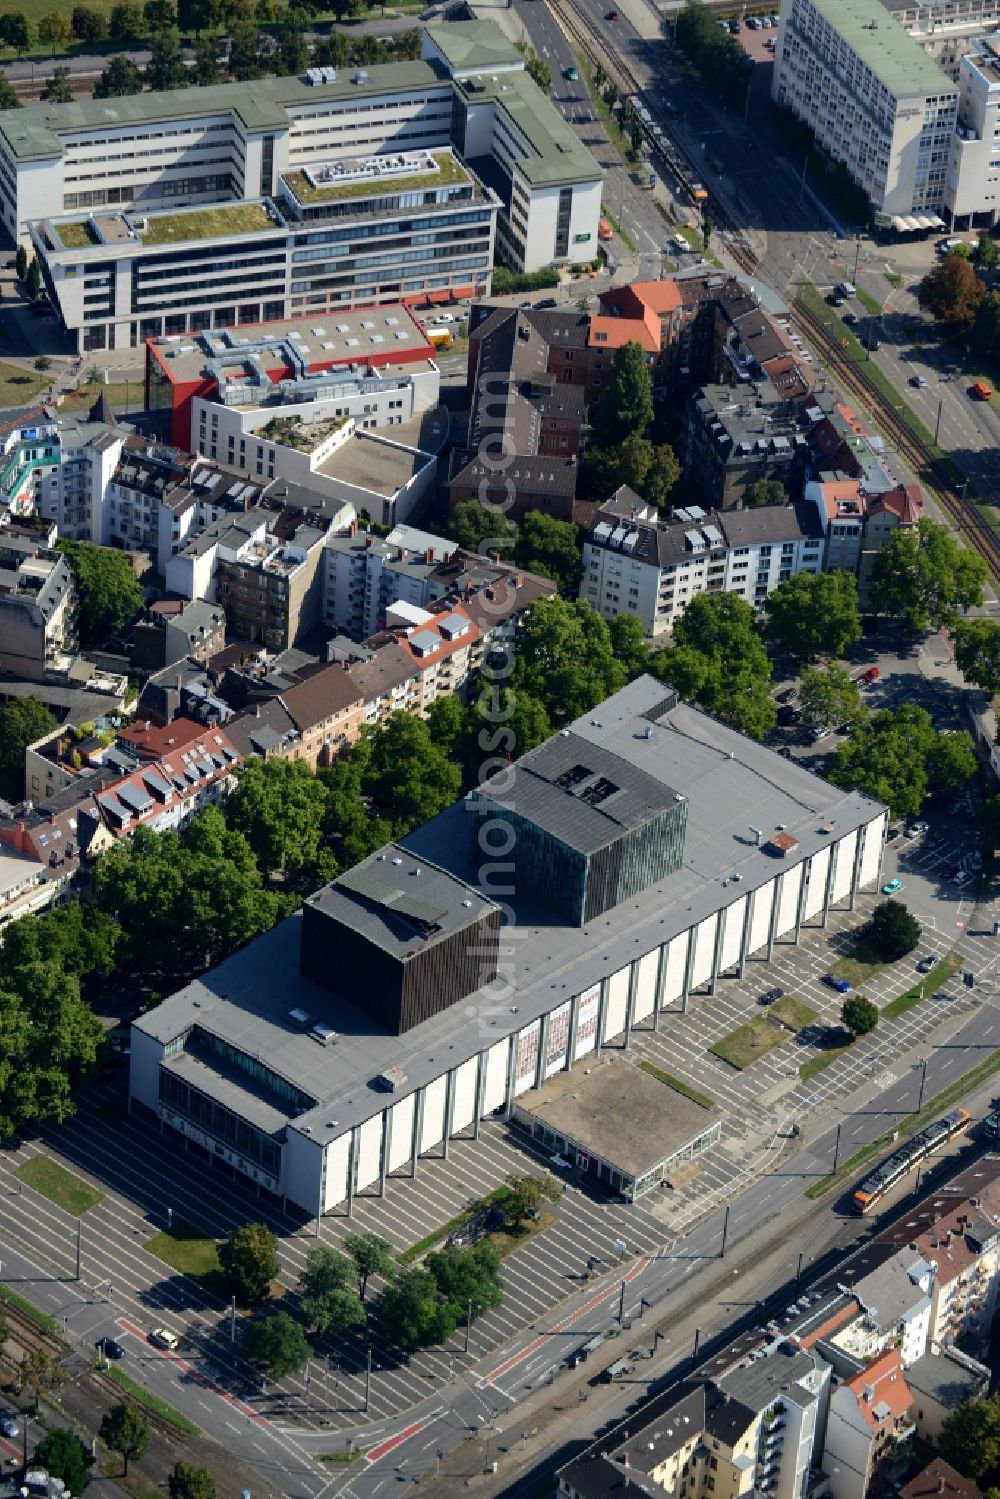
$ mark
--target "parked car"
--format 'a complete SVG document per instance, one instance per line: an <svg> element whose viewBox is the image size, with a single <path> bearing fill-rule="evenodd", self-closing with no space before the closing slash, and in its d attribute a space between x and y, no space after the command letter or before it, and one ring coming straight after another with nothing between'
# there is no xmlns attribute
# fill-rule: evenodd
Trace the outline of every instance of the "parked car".
<svg viewBox="0 0 1000 1499"><path fill-rule="evenodd" d="M763 1006L768 1006L780 1000L784 996L784 991L779 987L775 987L763 992L759 997L758 1003Z"/></svg>
<svg viewBox="0 0 1000 1499"><path fill-rule="evenodd" d="M813 743L817 743L829 736L833 732L829 726L818 725L811 731L811 739Z"/></svg>
<svg viewBox="0 0 1000 1499"><path fill-rule="evenodd" d="M971 872L966 870L964 867L960 867L952 877L952 883L957 886L961 886L971 878Z"/></svg>
<svg viewBox="0 0 1000 1499"><path fill-rule="evenodd" d="M148 1340L153 1346L174 1352L179 1346L179 1338L171 1331L162 1327L152 1329L148 1335Z"/></svg>
<svg viewBox="0 0 1000 1499"><path fill-rule="evenodd" d="M776 701L780 704L787 704L793 701L796 695L797 689L794 687L789 687L779 692L776 696Z"/></svg>
<svg viewBox="0 0 1000 1499"><path fill-rule="evenodd" d="M843 314L842 320L846 326L851 326L857 324L858 320L857 315L850 311ZM839 305L843 305L843 299L841 299Z"/></svg>
<svg viewBox="0 0 1000 1499"><path fill-rule="evenodd" d="M577 68L574 66L570 66L565 71L565 76L567 80L575 82L579 80L579 76Z"/></svg>
<svg viewBox="0 0 1000 1499"><path fill-rule="evenodd" d="M926 821L920 820L914 822L908 826L907 830L908 836L915 838L921 836L929 831L929 825Z"/></svg>
<svg viewBox="0 0 1000 1499"><path fill-rule="evenodd" d="M861 682L865 685L870 685L879 680L881 674L879 666L872 666L865 671L861 677Z"/></svg>
<svg viewBox="0 0 1000 1499"><path fill-rule="evenodd" d="M12 1416L4 1415L0 1417L0 1435L10 1440L16 1438L19 1434L19 1427L17 1422Z"/></svg>
<svg viewBox="0 0 1000 1499"><path fill-rule="evenodd" d="M909 377L908 383L911 387L918 388L924 388L927 384L927 380L922 374L916 374Z"/></svg>
<svg viewBox="0 0 1000 1499"><path fill-rule="evenodd" d="M125 1349L121 1344L111 1337L102 1337L96 1341L95 1346L98 1352L106 1358L117 1361L125 1357Z"/></svg>
<svg viewBox="0 0 1000 1499"><path fill-rule="evenodd" d="M456 319L451 313L441 313L432 320L434 324L441 325L453 323Z"/></svg>
<svg viewBox="0 0 1000 1499"><path fill-rule="evenodd" d="M935 966L937 959L932 955L928 955L920 960L917 965L917 972L924 974L930 971Z"/></svg>
<svg viewBox="0 0 1000 1499"><path fill-rule="evenodd" d="M894 877L881 887L882 894L887 895L894 895L901 887L902 883L900 879Z"/></svg>
<svg viewBox="0 0 1000 1499"><path fill-rule="evenodd" d="M822 978L822 982L839 993L846 993L850 991L851 985L845 980L828 972Z"/></svg>
<svg viewBox="0 0 1000 1499"><path fill-rule="evenodd" d="M959 866L957 862L948 862L940 869L940 877L945 880L951 880L959 871Z"/></svg>
<svg viewBox="0 0 1000 1499"><path fill-rule="evenodd" d="M556 308L558 304L556 298L550 298L541 299L535 306L539 309L549 309Z"/></svg>
<svg viewBox="0 0 1000 1499"><path fill-rule="evenodd" d="M571 1162L566 1158L560 1154L553 1154L550 1158L550 1164L558 1170L567 1171L571 1169Z"/></svg>

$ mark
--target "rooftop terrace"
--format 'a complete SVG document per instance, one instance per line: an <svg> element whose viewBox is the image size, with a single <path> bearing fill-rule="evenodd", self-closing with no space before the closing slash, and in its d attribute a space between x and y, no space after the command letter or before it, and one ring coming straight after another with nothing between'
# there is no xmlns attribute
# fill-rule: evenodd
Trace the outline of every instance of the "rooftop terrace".
<svg viewBox="0 0 1000 1499"><path fill-rule="evenodd" d="M417 191L424 191L471 182L470 178L449 150L441 150L431 153L408 153L390 158L396 169L376 165L385 159L377 156L361 162L336 164L324 169L293 170L282 175L282 180L295 201L304 206L322 203Z"/></svg>

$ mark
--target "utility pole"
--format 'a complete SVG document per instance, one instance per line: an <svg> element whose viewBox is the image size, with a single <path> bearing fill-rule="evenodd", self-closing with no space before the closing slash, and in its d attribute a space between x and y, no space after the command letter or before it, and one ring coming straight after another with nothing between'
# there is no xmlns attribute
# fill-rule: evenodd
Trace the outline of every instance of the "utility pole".
<svg viewBox="0 0 1000 1499"><path fill-rule="evenodd" d="M859 266L861 246L861 236L859 231L856 236L856 252L854 269L852 280L856 285Z"/></svg>
<svg viewBox="0 0 1000 1499"><path fill-rule="evenodd" d="M918 1114L922 1106L926 1079L927 1063L928 1059L925 1057L921 1059L921 1078L916 1109Z"/></svg>
<svg viewBox="0 0 1000 1499"><path fill-rule="evenodd" d="M78 1283L81 1279L82 1227L82 1219L78 1219L76 1241L76 1271L75 1277Z"/></svg>
<svg viewBox="0 0 1000 1499"><path fill-rule="evenodd" d="M943 396L939 401L934 434L934 444L937 445L939 437L940 427L943 408Z"/></svg>
<svg viewBox="0 0 1000 1499"><path fill-rule="evenodd" d="M467 1314L466 1335L465 1350L466 1354L470 1354L471 1340L472 1302L469 1298L467 1305Z"/></svg>
<svg viewBox="0 0 1000 1499"><path fill-rule="evenodd" d="M620 1282L620 1295L618 1317L619 1326L624 1324L624 1304L626 1283L624 1279Z"/></svg>
<svg viewBox="0 0 1000 1499"><path fill-rule="evenodd" d="M696 1327L695 1331L693 1352L692 1356L693 1360L697 1359L700 1344L701 1334L701 1329Z"/></svg>
<svg viewBox="0 0 1000 1499"><path fill-rule="evenodd" d="M234 1294L231 1299L230 1310L231 1343L235 1343L236 1335L236 1298Z"/></svg>
<svg viewBox="0 0 1000 1499"><path fill-rule="evenodd" d="M798 1291L803 1263L804 1257L804 1252L800 1251L798 1255L798 1261L795 1280L795 1286L796 1292Z"/></svg>
<svg viewBox="0 0 1000 1499"><path fill-rule="evenodd" d="M728 1234L730 1211L730 1206L728 1203L725 1208L721 1247L720 1249L719 1258L724 1259Z"/></svg>
<svg viewBox="0 0 1000 1499"><path fill-rule="evenodd" d="M365 1390L365 1403L364 1408L366 1414L369 1410L372 1366L372 1351L370 1346L367 1351L367 1360Z"/></svg>
<svg viewBox="0 0 1000 1499"><path fill-rule="evenodd" d="M835 1144L834 1157L832 1171L834 1174L836 1172L839 1160L840 1143L841 1137L842 1121L837 1126Z"/></svg>

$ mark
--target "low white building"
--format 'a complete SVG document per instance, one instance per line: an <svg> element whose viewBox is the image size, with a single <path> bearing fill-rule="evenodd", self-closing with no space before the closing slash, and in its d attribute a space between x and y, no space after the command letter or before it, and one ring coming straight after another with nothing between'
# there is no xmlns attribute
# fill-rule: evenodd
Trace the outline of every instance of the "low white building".
<svg viewBox="0 0 1000 1499"><path fill-rule="evenodd" d="M624 485L601 508L584 543L580 595L608 620L625 613L636 616L648 637L668 633L689 602L700 593L735 592L759 609L779 583L800 572L818 573L823 570L824 540L813 508L802 504L706 512L697 507L675 510L666 518Z"/></svg>

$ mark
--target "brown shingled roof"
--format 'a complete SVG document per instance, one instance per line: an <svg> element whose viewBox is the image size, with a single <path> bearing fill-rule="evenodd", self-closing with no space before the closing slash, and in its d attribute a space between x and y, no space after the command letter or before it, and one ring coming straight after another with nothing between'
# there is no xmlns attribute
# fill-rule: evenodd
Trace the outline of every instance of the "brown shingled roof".
<svg viewBox="0 0 1000 1499"><path fill-rule="evenodd" d="M281 694L281 702L301 733L333 715L361 702L364 695L340 664L334 664L310 675Z"/></svg>

